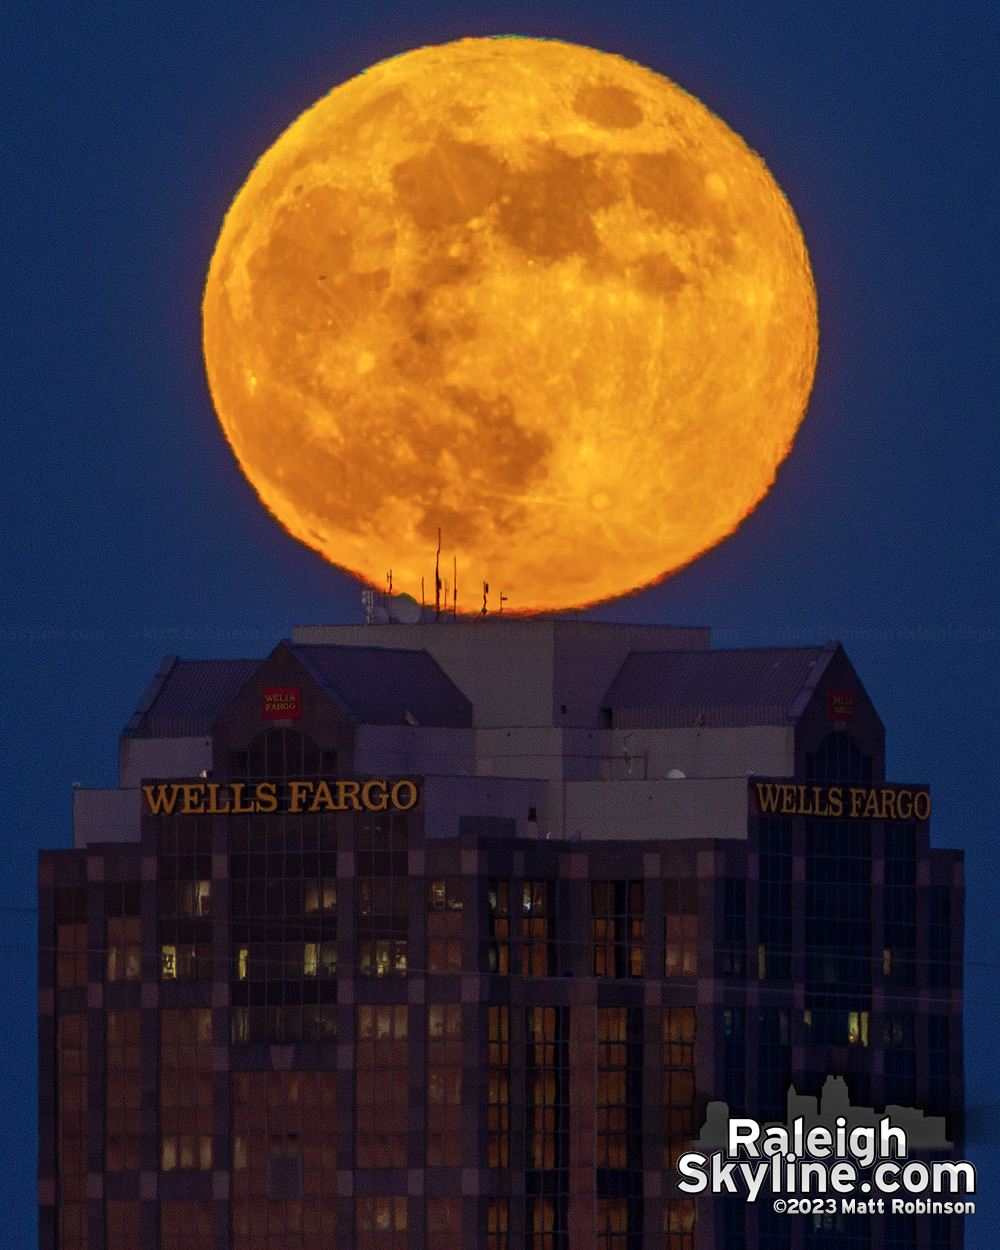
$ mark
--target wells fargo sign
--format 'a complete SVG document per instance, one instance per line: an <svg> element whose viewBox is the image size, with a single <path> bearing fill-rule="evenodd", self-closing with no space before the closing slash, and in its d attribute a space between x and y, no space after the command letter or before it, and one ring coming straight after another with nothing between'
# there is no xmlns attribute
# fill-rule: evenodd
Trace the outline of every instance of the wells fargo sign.
<svg viewBox="0 0 1000 1250"><path fill-rule="evenodd" d="M154 783L141 786L150 813L167 815L264 813L285 812L290 813L352 811L408 811L417 804L419 797L417 784L405 779L392 782L383 779L318 781L295 780L249 784L238 782L223 784L205 781Z"/></svg>
<svg viewBox="0 0 1000 1250"><path fill-rule="evenodd" d="M301 709L301 689L297 687L265 687L263 691L263 702L262 715L264 719L300 719L302 714Z"/></svg>
<svg viewBox="0 0 1000 1250"><path fill-rule="evenodd" d="M763 814L773 813L778 815L889 820L928 820L931 810L931 799L928 790L897 787L814 786L776 782L754 782L751 787L755 792L759 811Z"/></svg>

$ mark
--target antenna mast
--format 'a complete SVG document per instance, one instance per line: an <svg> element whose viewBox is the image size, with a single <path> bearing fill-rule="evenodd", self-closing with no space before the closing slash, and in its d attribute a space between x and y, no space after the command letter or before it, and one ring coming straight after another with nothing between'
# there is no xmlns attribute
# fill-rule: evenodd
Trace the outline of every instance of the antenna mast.
<svg viewBox="0 0 1000 1250"><path fill-rule="evenodd" d="M436 555L435 568L436 597L435 602L435 620L437 621L440 616L440 600L442 584L439 573L439 561L441 546L441 530L439 526L438 531L438 542Z"/></svg>
<svg viewBox="0 0 1000 1250"><path fill-rule="evenodd" d="M453 619L457 621L457 557L453 557Z"/></svg>

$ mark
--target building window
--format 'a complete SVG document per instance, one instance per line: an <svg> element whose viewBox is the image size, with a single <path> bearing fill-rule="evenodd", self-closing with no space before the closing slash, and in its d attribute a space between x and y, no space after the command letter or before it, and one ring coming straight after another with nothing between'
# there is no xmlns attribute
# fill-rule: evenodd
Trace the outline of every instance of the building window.
<svg viewBox="0 0 1000 1250"><path fill-rule="evenodd" d="M462 1201L460 1197L437 1197L426 1199L426 1250L451 1250L461 1245L462 1223Z"/></svg>
<svg viewBox="0 0 1000 1250"><path fill-rule="evenodd" d="M949 1017L945 1015L931 1015L927 1017L928 1031L928 1102L927 1113L935 1115L949 1115L951 1110L950 1101L950 1068Z"/></svg>
<svg viewBox="0 0 1000 1250"><path fill-rule="evenodd" d="M488 922L489 926L488 967L489 972L501 975L508 975L510 971L510 882L506 880L490 879L488 883Z"/></svg>
<svg viewBox="0 0 1000 1250"><path fill-rule="evenodd" d="M785 1121L787 1110L787 1096L792 1074L791 1069L790 1020L788 1008L775 1007L758 1008L758 1094L757 1111L760 1119Z"/></svg>
<svg viewBox="0 0 1000 1250"><path fill-rule="evenodd" d="M951 984L951 916L950 891L947 886L931 886L928 891L928 931L929 985L933 988L945 988Z"/></svg>
<svg viewBox="0 0 1000 1250"><path fill-rule="evenodd" d="M427 887L427 952L429 972L460 972L462 967L462 878L457 875L429 880Z"/></svg>
<svg viewBox="0 0 1000 1250"><path fill-rule="evenodd" d="M509 1199L505 1197L490 1197L487 1202L486 1250L508 1250Z"/></svg>
<svg viewBox="0 0 1000 1250"><path fill-rule="evenodd" d="M663 883L665 965L665 977L695 976L697 971L698 908L697 897L697 881L693 879L667 879Z"/></svg>
<svg viewBox="0 0 1000 1250"><path fill-rule="evenodd" d="M139 1169L142 1124L141 1069L141 1010L109 1011L106 1018L106 1167L109 1172Z"/></svg>
<svg viewBox="0 0 1000 1250"><path fill-rule="evenodd" d="M356 1250L407 1250L407 1199L402 1196L379 1195L374 1197L355 1198Z"/></svg>
<svg viewBox="0 0 1000 1250"><path fill-rule="evenodd" d="M808 1008L803 1011L804 1040L808 1043L820 1043L842 1046L846 1045L868 1047L870 1038L870 1013L866 1010L844 1010L833 1008Z"/></svg>
<svg viewBox="0 0 1000 1250"><path fill-rule="evenodd" d="M432 1004L427 1009L428 1048L427 1055L427 1166L459 1167L462 1161L461 1121L462 1069L461 1004Z"/></svg>
<svg viewBox="0 0 1000 1250"><path fill-rule="evenodd" d="M643 881L593 881L591 885L593 950L592 955L592 971L594 976L610 979L642 976L644 969L644 887Z"/></svg>
<svg viewBox="0 0 1000 1250"><path fill-rule="evenodd" d="M745 1107L746 1063L745 1010L739 1007L721 1009L721 1023L723 1059L723 1097L732 1112L742 1112Z"/></svg>
<svg viewBox="0 0 1000 1250"><path fill-rule="evenodd" d="M87 923L87 892L85 887L61 887L56 890L56 984L61 988L85 986L87 981L88 928Z"/></svg>
<svg viewBox="0 0 1000 1250"><path fill-rule="evenodd" d="M231 1038L234 1043L324 1041L336 1037L337 914L336 853L332 851L302 850L303 817L281 816L271 819L274 848L268 852L231 855ZM309 820L314 836L317 827Z"/></svg>
<svg viewBox="0 0 1000 1250"><path fill-rule="evenodd" d="M257 736L247 750L232 750L229 756L230 780L250 782L312 777L335 779L337 775L337 751L321 750L313 741L296 730L281 728L267 730Z"/></svg>
<svg viewBox="0 0 1000 1250"><path fill-rule="evenodd" d="M160 942L160 975L162 980L210 980L212 976L211 867L211 816L161 816L159 824L160 844L159 926Z"/></svg>
<svg viewBox="0 0 1000 1250"><path fill-rule="evenodd" d="M160 1206L160 1250L213 1250L213 1203L209 1201L161 1201Z"/></svg>
<svg viewBox="0 0 1000 1250"><path fill-rule="evenodd" d="M810 1014L809 1040L837 1045L868 1045L867 1030L872 970L871 927L871 823L857 820L807 820L805 826L806 843L805 886L805 1005Z"/></svg>
<svg viewBox="0 0 1000 1250"><path fill-rule="evenodd" d="M108 1200L105 1204L105 1242L106 1250L132 1250L141 1244L141 1209L140 1202L135 1200L130 1201Z"/></svg>
<svg viewBox="0 0 1000 1250"><path fill-rule="evenodd" d="M641 1077L642 1063L641 1040L642 1030L639 1009L622 1007L597 1007L597 1167L604 1169L635 1169L641 1165Z"/></svg>
<svg viewBox="0 0 1000 1250"><path fill-rule="evenodd" d="M883 1221L883 1250L917 1250L918 1246L917 1223L917 1216L913 1214L896 1213L891 1219ZM950 1237L948 1244L950 1248Z"/></svg>
<svg viewBox="0 0 1000 1250"><path fill-rule="evenodd" d="M761 817L759 824L758 846L759 852L759 942L757 956L757 976L760 981L787 981L792 978L792 822L789 818Z"/></svg>
<svg viewBox="0 0 1000 1250"><path fill-rule="evenodd" d="M357 952L359 975L368 977L405 976L407 967L408 899L409 886L408 863L408 821L404 813L367 813L355 819L356 870L355 901Z"/></svg>
<svg viewBox="0 0 1000 1250"><path fill-rule="evenodd" d="M523 976L543 977L554 975L552 952L552 906L553 882L546 880L524 880L522 887L522 945L521 972Z"/></svg>
<svg viewBox="0 0 1000 1250"><path fill-rule="evenodd" d="M916 826L911 823L887 822L884 827L884 840L883 931L884 935L883 974L887 985L915 986L916 960Z"/></svg>
<svg viewBox="0 0 1000 1250"><path fill-rule="evenodd" d="M627 1197L597 1198L597 1250L630 1250L628 1210L629 1202Z"/></svg>
<svg viewBox="0 0 1000 1250"><path fill-rule="evenodd" d="M86 1013L72 1013L58 1017L57 1047L58 1098L57 1119L57 1166L59 1183L58 1230L60 1250L88 1250L88 1216L86 1186L88 1167L88 1026Z"/></svg>
<svg viewBox="0 0 1000 1250"><path fill-rule="evenodd" d="M916 1101L916 1059L914 1021L913 1013L889 1012L884 1018L883 1041L883 1075L884 1103L913 1107Z"/></svg>
<svg viewBox="0 0 1000 1250"><path fill-rule="evenodd" d="M677 1159L688 1148L687 1144L695 1135L694 1115L695 1081L694 1053L695 1047L695 1008L690 1007L664 1007L663 1012L663 1066L664 1070L663 1101L664 1169L675 1168Z"/></svg>
<svg viewBox="0 0 1000 1250"><path fill-rule="evenodd" d="M566 1242L566 1201L568 1193L568 1124L569 1120L568 1007L527 1007L526 1014L525 1127L526 1131L525 1154L526 1175L525 1244L527 1250L564 1250Z"/></svg>
<svg viewBox="0 0 1000 1250"><path fill-rule="evenodd" d="M356 1168L407 1167L408 1097L408 1009L405 1004L387 1005L358 1005L356 1009L356 1131L355 1138Z"/></svg>
<svg viewBox="0 0 1000 1250"><path fill-rule="evenodd" d="M694 1200L689 1198L667 1198L664 1204L663 1221L663 1237L662 1244L663 1250L694 1250L694 1232L696 1213Z"/></svg>
<svg viewBox="0 0 1000 1250"><path fill-rule="evenodd" d="M563 1250L567 1245L566 1199L564 1195L528 1195L525 1202L526 1212L524 1243L526 1250Z"/></svg>
<svg viewBox="0 0 1000 1250"><path fill-rule="evenodd" d="M255 1250L270 1237L285 1247L316 1250L336 1237L336 1073L331 1071L256 1071L232 1073L232 1250Z"/></svg>
<svg viewBox="0 0 1000 1250"><path fill-rule="evenodd" d="M510 1100L509 1095L510 1077L509 1007L505 1005L488 1007L488 1167L505 1168L509 1165ZM503 1230L506 1235L506 1223Z"/></svg>
<svg viewBox="0 0 1000 1250"><path fill-rule="evenodd" d="M161 1170L187 1169L210 1170L212 1166L213 1097L212 1092L212 1014L209 1008L164 1009L160 1013L161 1056L160 1061L160 1100Z"/></svg>
<svg viewBox="0 0 1000 1250"><path fill-rule="evenodd" d="M746 970L746 883L743 879L725 878L722 883L723 902L722 915L722 939L719 952L719 970L723 977L744 977Z"/></svg>
<svg viewBox="0 0 1000 1250"><path fill-rule="evenodd" d="M872 756L863 754L849 735L841 731L832 731L822 740L816 751L806 753L806 780L819 782L852 781L872 783Z"/></svg>
<svg viewBox="0 0 1000 1250"><path fill-rule="evenodd" d="M141 979L141 951L140 882L108 883L106 887L106 980L110 982L122 980L132 980L137 981Z"/></svg>

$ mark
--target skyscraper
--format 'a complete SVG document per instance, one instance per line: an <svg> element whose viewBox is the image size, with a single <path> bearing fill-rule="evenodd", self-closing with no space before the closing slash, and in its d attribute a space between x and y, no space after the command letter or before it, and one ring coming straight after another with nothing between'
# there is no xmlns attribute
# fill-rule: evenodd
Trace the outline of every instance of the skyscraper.
<svg viewBox="0 0 1000 1250"><path fill-rule="evenodd" d="M743 1246L960 1247L961 1221L777 1216L769 1208L679 1192L674 1167L715 1099L762 1120L783 1120L788 1087L816 1096L829 1073L844 1075L853 1104L911 1106L946 1117L951 1140L961 1142L962 855L928 847L929 789L885 780L884 728L841 646L711 651L708 630L489 618L473 621L300 628L263 660L165 660L121 738L119 788L74 791L74 849L43 852L40 865L41 1246L45 1249L294 1250L452 1250L456 1244L499 1250L690 1250Z"/></svg>

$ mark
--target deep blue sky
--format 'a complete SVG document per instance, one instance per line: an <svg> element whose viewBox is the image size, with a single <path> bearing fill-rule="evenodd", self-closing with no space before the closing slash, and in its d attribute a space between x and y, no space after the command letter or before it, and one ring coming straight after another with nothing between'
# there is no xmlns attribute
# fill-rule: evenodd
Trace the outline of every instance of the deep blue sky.
<svg viewBox="0 0 1000 1250"><path fill-rule="evenodd" d="M994 127L997 30L993 4L721 2L477 4L190 3L71 6L38 0L6 12L0 53L5 317L0 474L4 723L0 905L32 908L38 848L70 845L71 784L114 785L118 736L165 652L197 657L264 654L297 623L361 619L357 585L286 536L262 509L234 464L210 408L200 354L199 302L205 269L226 208L257 157L310 102L372 62L412 47L473 34L510 33L556 37L623 54L675 79L720 115L763 156L796 210L810 249L820 299L821 357L810 413L772 493L732 539L659 588L592 613L606 620L712 624L718 645L844 643L886 724L891 779L929 782L934 794L933 842L967 851L967 959L996 962L998 544L995 409L997 152ZM30 1247L35 1235L35 918L15 911L0 914L0 997L5 1015L0 1093L0 1246ZM966 1153L981 1167L979 1213L967 1222L968 1247L993 1247L1000 1222L1000 1124L996 1109L997 966L967 970L967 1093L978 1127Z"/></svg>

